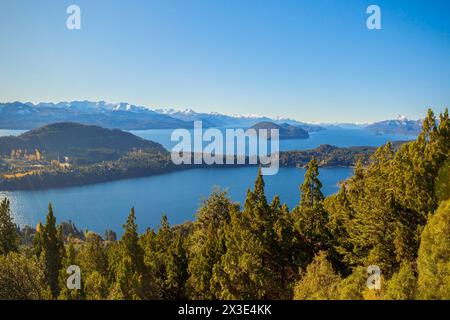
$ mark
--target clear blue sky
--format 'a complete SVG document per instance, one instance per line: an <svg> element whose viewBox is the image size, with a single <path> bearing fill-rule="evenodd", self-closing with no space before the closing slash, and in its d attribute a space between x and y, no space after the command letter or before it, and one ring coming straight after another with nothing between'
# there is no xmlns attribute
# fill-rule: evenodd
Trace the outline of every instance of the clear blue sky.
<svg viewBox="0 0 450 320"><path fill-rule="evenodd" d="M413 0L342 0L278 1L260 0L162 0L158 1L86 0L34 0L0 0L0 101L55 101L82 99L116 102L122 101L153 107L192 108L198 111L214 111L228 113L255 113L273 116L285 116L307 121L370 121L381 120L401 114L414 118L423 116L428 106L440 111L450 104L450 0L419 1ZM366 7L371 4L380 5L382 12L382 31L371 31L366 28ZM66 30L66 7L71 4L80 5L82 17L82 29L77 31Z"/></svg>

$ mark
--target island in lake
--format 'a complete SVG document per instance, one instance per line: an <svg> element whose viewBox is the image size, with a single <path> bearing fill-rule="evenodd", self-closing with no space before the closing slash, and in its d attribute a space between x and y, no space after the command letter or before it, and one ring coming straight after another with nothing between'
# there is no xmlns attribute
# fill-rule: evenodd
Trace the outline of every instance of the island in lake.
<svg viewBox="0 0 450 320"><path fill-rule="evenodd" d="M272 138L271 137L271 130L274 129L279 131L279 139L309 139L309 132L299 126L291 125L287 123L278 124L267 121L263 121L265 122L260 122L252 126L251 129L255 129L259 135L260 130L266 130L268 139Z"/></svg>

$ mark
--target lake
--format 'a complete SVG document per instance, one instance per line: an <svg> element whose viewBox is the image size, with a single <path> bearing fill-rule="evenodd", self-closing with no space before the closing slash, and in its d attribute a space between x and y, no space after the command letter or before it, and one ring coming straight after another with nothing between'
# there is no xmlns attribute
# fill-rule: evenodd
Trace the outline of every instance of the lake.
<svg viewBox="0 0 450 320"><path fill-rule="evenodd" d="M0 199L6 196L11 200L13 214L17 223L35 226L38 221L45 221L48 202L52 202L58 221L72 220L79 228L92 230L103 234L104 230L109 228L121 233L121 229L132 206L136 208L137 223L141 232L147 227L157 227L163 213L168 215L170 223L177 224L192 219L202 200L208 196L215 186L228 189L233 200L243 204L247 188L252 187L257 173L256 167L225 168L200 168L149 177L117 181L87 186L51 190L0 192ZM384 144L386 141L407 140L414 137L371 134L361 130L328 130L312 133L309 139L301 140L283 140L280 144L280 150L308 149L316 147L321 144L330 144L342 147L353 146L376 146ZM299 187L303 180L305 169L281 168L276 176L265 176L267 197L271 200L276 193L291 209L299 202ZM320 168L320 174L324 194L328 195L338 191L338 183L352 175L352 168ZM157 141L169 149L176 143L170 141L171 130L132 131L141 137ZM17 135L22 131L8 130L0 130L0 135Z"/></svg>
<svg viewBox="0 0 450 320"><path fill-rule="evenodd" d="M131 207L135 207L140 231L144 231L146 227L156 227L163 213L167 214L170 222L176 225L192 218L202 200L208 196L215 186L227 188L232 199L243 204L247 188L252 187L257 173L257 167L243 167L241 168L206 168L193 169L156 176L110 182L80 187L33 191L0 192L0 198L7 197L11 200L12 208L17 223L21 224L36 225L38 221L45 221L48 202L52 202L58 221L71 220L80 228L93 230L102 234L107 227L120 232L121 227L124 223ZM305 169L281 168L277 175L264 177L266 184L266 196L271 200L275 194L279 194L282 201L288 204L289 208L295 207L299 200L299 187L303 180ZM321 168L320 173L320 178L324 185L323 192L328 195L338 191L338 182L344 180L352 174L352 168Z"/></svg>

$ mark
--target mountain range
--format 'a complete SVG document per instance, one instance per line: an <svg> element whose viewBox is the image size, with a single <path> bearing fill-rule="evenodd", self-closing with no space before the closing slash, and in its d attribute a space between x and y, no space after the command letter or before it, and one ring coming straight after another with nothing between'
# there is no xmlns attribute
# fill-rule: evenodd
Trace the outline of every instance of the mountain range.
<svg viewBox="0 0 450 320"><path fill-rule="evenodd" d="M259 115L243 115L239 114L233 115L228 115L216 112L206 113L198 113L191 109L180 110L170 109L157 109L153 111L163 114L168 115L174 118L186 121L203 121L204 125L214 127L250 127L262 122L272 122L279 125L286 124L299 127L309 132L324 130L324 127L314 124L298 121L293 119L278 117L272 118Z"/></svg>
<svg viewBox="0 0 450 320"><path fill-rule="evenodd" d="M367 126L363 129L372 132L376 134L392 134L407 135L414 136L419 134L421 130L422 126L422 120L410 120L403 116L399 115L396 119L383 121L374 123Z"/></svg>
<svg viewBox="0 0 450 320"><path fill-rule="evenodd" d="M160 129L183 128L191 128L193 123L181 120L159 113L153 111L145 107L132 105L126 103L110 104L103 101L98 102L82 101L73 101L71 102L49 103L41 103L37 104L17 102L9 103L0 103L0 128L5 129L19 129L24 130L33 129L45 125L58 122L74 122L111 128L126 130Z"/></svg>
<svg viewBox="0 0 450 320"><path fill-rule="evenodd" d="M309 132L340 128L349 129L364 129L379 134L394 134L415 135L420 132L421 120L409 120L404 117L368 124L339 123L325 124L309 123L287 118L278 117L274 118L258 115L229 115L215 112L207 113L200 113L190 109L181 110L167 109L156 109L152 110L144 106L139 106L126 103L108 103L104 101L73 101L69 102L49 103L12 102L8 103L0 103L0 129L14 129L29 130L45 125L58 122L75 122L90 125L96 125L108 128L114 128L125 130L165 129L186 128L193 128L193 121L203 121L203 127L238 127L247 128L262 122L272 122L279 125L287 124L301 128Z"/></svg>

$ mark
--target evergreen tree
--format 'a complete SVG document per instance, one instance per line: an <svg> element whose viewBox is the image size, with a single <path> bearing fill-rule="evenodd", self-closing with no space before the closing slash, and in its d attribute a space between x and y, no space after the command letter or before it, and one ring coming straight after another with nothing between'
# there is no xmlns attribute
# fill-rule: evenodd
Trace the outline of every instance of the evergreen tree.
<svg viewBox="0 0 450 320"><path fill-rule="evenodd" d="M348 267L352 260L350 256L352 253L352 245L349 239L349 234L351 231L352 225L350 221L354 218L354 213L347 195L348 191L344 183L337 194L329 196L324 202L324 208L330 215L328 226L328 229L330 233L330 239L329 258L332 263L342 274L349 274L349 269Z"/></svg>
<svg viewBox="0 0 450 320"><path fill-rule="evenodd" d="M141 246L140 247L134 208L132 208L124 226L124 233L120 241L121 254L122 258L119 262L115 271L116 275L115 284L112 291L112 295L115 297L125 299L148 299L155 298L156 294L153 282L144 263L144 251Z"/></svg>
<svg viewBox="0 0 450 320"><path fill-rule="evenodd" d="M86 294L86 300L102 300L108 298L108 285L107 278L102 275L97 271L93 271L93 272L87 275L84 284L84 290Z"/></svg>
<svg viewBox="0 0 450 320"><path fill-rule="evenodd" d="M299 300L321 300L338 299L338 286L341 279L334 271L330 263L327 259L326 253L323 251L316 255L311 264L307 266L306 272L302 275L300 280L296 285L294 291L294 299Z"/></svg>
<svg viewBox="0 0 450 320"><path fill-rule="evenodd" d="M124 234L122 235L121 242L126 256L130 257L131 269L140 274L144 273L145 265L144 267L143 259L144 253L138 242L139 240L136 221L134 208L132 208L129 215L126 223L124 226Z"/></svg>
<svg viewBox="0 0 450 320"><path fill-rule="evenodd" d="M367 273L366 268L360 266L353 269L350 275L349 275L340 282L338 286L339 300L363 300L364 298L363 294L366 289L367 291Z"/></svg>
<svg viewBox="0 0 450 320"><path fill-rule="evenodd" d="M286 204L282 205L278 196L275 196L270 206L270 210L275 214L276 218L274 225L274 238L272 254L273 256L273 271L276 276L277 286L274 287L276 293L274 296L278 299L292 299L293 295L293 286L299 277L298 270L305 269L313 254L308 245L305 239L297 230L294 225L294 219Z"/></svg>
<svg viewBox="0 0 450 320"><path fill-rule="evenodd" d="M450 200L442 203L438 210L430 217L422 233L418 259L418 288L419 298L424 299L450 299Z"/></svg>
<svg viewBox="0 0 450 320"><path fill-rule="evenodd" d="M164 284L164 299L177 300L186 299L186 292L185 285L188 278L188 261L185 246L182 235L178 232L177 232L172 243L168 249L166 261L166 278Z"/></svg>
<svg viewBox="0 0 450 320"><path fill-rule="evenodd" d="M413 269L410 262L403 262L398 272L394 274L391 278L386 284L386 290L384 294L384 299L397 300L411 300L415 298L417 289L417 279Z"/></svg>
<svg viewBox="0 0 450 320"><path fill-rule="evenodd" d="M0 202L0 255L6 255L10 252L14 252L18 251L19 237L16 226L13 221L11 214L10 207L10 201L6 198Z"/></svg>
<svg viewBox="0 0 450 320"><path fill-rule="evenodd" d="M41 238L42 239L41 248L41 258L43 262L44 268L45 279L52 292L53 297L57 297L59 293L59 273L62 267L62 263L64 246L61 236L62 236L58 231L56 224L56 219L53 213L52 205L49 203L48 212L46 219L46 223L43 227Z"/></svg>
<svg viewBox="0 0 450 320"><path fill-rule="evenodd" d="M46 284L45 278L42 266L39 262L32 258L28 258L22 254L13 252L10 252L7 256L0 255L0 300L42 300L51 298L51 293Z"/></svg>
<svg viewBox="0 0 450 320"><path fill-rule="evenodd" d="M203 204L197 213L196 220L193 233L189 240L189 247L188 251L189 261L188 269L190 274L187 284L190 299L212 299L219 298L220 294L220 284L217 284L213 278L214 270L218 270L221 259L226 252L225 241L225 236L226 226L230 224L231 215L239 210L238 205L231 202L226 193L216 189Z"/></svg>
<svg viewBox="0 0 450 320"><path fill-rule="evenodd" d="M365 265L377 265L382 269L384 274L389 275L396 271L399 264L396 255L394 242L395 238L395 227L398 214L397 209L396 200L391 190L388 177L392 164L392 159L394 155L392 145L389 143L384 146L380 147L371 158L371 164L365 169L361 179L350 180L348 185L349 193L350 206L354 212L351 219L347 223L348 238L347 247L341 253L345 254L344 261L348 262L350 266ZM357 186L358 190L354 190Z"/></svg>
<svg viewBox="0 0 450 320"><path fill-rule="evenodd" d="M304 181L300 188L301 196L299 206L294 209L294 216L297 221L296 224L299 231L309 242L313 251L328 250L329 232L327 228L328 220L328 215L323 206L324 197L321 191L322 185L318 177L319 176L318 163L316 158L313 158L308 165Z"/></svg>
<svg viewBox="0 0 450 320"><path fill-rule="evenodd" d="M253 191L248 190L243 212L231 215L230 225L226 227L226 236L225 245L227 252L222 256L220 268L217 268L217 281L221 287L221 298L230 299L276 299L286 295L282 287L285 281L280 281L280 265L277 259L279 245L275 234L279 211L273 210L267 202L264 192L264 182L262 177L261 170L259 170ZM284 233L279 229L278 232Z"/></svg>
<svg viewBox="0 0 450 320"><path fill-rule="evenodd" d="M85 242L80 251L78 259L80 261L80 265L85 273L87 274L91 273L95 271L99 272L101 275L106 276L107 272L108 263L103 240L99 235L93 232L87 232Z"/></svg>
<svg viewBox="0 0 450 320"><path fill-rule="evenodd" d="M60 285L61 291L60 289L59 300L80 300L84 298L83 285L83 277L81 277L81 289L69 289L67 286L67 280L69 276L67 272L68 267L73 265L77 265L76 252L74 247L73 240L69 239L69 243L67 248L66 253L62 261L62 267L59 278Z"/></svg>
<svg viewBox="0 0 450 320"><path fill-rule="evenodd" d="M42 241L43 243L42 235L44 227L43 226L41 222L39 222L36 226L36 232L33 239L33 251L36 257L40 257L42 252Z"/></svg>

